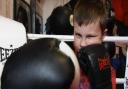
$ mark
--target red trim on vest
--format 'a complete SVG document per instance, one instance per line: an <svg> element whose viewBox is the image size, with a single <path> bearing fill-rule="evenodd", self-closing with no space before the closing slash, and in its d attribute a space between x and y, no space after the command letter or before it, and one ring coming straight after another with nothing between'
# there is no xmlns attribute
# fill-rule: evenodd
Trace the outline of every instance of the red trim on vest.
<svg viewBox="0 0 128 89"><path fill-rule="evenodd" d="M90 89L89 79L88 78L83 72L84 71L79 72L81 73L80 80L79 88L77 89ZM111 71L112 83L112 89L116 89L116 73L115 69L111 67Z"/></svg>

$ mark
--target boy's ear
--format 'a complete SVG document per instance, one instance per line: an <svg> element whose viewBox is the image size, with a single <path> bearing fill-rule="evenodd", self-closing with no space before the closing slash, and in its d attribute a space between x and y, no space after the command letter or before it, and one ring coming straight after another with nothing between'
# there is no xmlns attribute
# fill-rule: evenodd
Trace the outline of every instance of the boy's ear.
<svg viewBox="0 0 128 89"><path fill-rule="evenodd" d="M108 31L108 29L106 28L103 33L104 36L106 36Z"/></svg>
<svg viewBox="0 0 128 89"><path fill-rule="evenodd" d="M106 38L104 37L108 35L107 34L108 29L106 28L102 33L103 37L102 35L102 39Z"/></svg>
<svg viewBox="0 0 128 89"><path fill-rule="evenodd" d="M70 20L71 27L72 25L73 27L73 14L71 14L70 17L69 21Z"/></svg>

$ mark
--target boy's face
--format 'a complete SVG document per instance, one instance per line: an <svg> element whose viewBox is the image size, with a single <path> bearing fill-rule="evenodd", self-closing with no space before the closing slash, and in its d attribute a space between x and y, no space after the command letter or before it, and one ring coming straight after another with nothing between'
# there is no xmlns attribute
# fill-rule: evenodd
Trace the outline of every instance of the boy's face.
<svg viewBox="0 0 128 89"><path fill-rule="evenodd" d="M97 22L88 24L89 25L84 25L84 24L80 26L75 22L74 23L74 45L76 54L78 51L79 53L79 51L81 47L85 47L85 46L98 43L102 43L103 37L104 39L104 34L102 34L102 33L98 20Z"/></svg>

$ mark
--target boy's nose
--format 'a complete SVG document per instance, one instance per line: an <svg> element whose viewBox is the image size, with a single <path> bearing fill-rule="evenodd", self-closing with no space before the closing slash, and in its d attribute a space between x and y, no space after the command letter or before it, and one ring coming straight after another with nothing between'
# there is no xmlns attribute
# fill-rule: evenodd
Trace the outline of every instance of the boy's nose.
<svg viewBox="0 0 128 89"><path fill-rule="evenodd" d="M87 45L87 43L85 39L82 39L80 45L82 47L88 46Z"/></svg>

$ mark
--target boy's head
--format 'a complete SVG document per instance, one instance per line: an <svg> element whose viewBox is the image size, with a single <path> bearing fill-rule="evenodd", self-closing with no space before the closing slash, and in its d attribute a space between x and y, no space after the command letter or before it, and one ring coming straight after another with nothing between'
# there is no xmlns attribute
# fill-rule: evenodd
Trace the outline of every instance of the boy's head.
<svg viewBox="0 0 128 89"><path fill-rule="evenodd" d="M74 45L77 52L78 52L78 51L81 47L86 46L92 44L98 43L102 43L103 38L104 36L106 21L106 12L102 2L99 1L101 0L79 0L75 7L74 12L73 22L74 26Z"/></svg>
<svg viewBox="0 0 128 89"><path fill-rule="evenodd" d="M105 29L106 21L106 14L105 7L104 7L102 2L99 1L101 0L79 0L75 7L74 12L74 23L77 23L80 27L82 25L86 25L97 22L97 20L100 24L101 29Z"/></svg>

